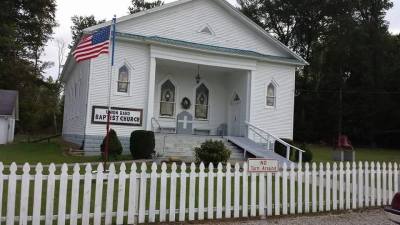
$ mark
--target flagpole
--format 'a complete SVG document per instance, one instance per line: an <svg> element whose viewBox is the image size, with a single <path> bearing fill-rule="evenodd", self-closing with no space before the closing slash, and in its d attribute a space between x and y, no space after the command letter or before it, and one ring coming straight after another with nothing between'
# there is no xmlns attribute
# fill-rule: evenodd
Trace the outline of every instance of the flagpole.
<svg viewBox="0 0 400 225"><path fill-rule="evenodd" d="M110 37L111 41L111 67L109 70L109 79L108 100L107 120L106 127L106 141L104 151L104 170L106 170L109 156L109 140L110 122L111 112L110 114L111 108L111 97L112 81L112 77L114 62L115 39L115 32L116 16L115 14L112 20L111 33Z"/></svg>

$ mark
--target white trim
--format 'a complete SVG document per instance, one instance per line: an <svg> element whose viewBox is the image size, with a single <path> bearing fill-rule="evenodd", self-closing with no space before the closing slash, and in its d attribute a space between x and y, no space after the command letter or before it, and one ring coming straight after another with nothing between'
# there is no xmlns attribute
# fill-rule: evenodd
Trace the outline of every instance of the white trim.
<svg viewBox="0 0 400 225"><path fill-rule="evenodd" d="M167 74L163 79L158 82L157 86L158 94L156 97L157 98L156 100L158 104L158 113L157 111L158 118L171 119L176 119L177 113L177 105L179 101L179 90L177 82L174 80L170 74ZM162 116L160 115L161 103L160 105L161 99L161 88L162 84L166 82L167 80L171 80L169 81L174 85L175 89L175 97L174 112L173 116Z"/></svg>

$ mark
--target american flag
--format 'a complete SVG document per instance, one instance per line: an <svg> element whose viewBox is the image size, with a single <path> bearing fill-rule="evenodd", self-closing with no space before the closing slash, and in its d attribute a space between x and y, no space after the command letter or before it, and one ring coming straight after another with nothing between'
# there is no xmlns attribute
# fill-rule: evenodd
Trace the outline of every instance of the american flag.
<svg viewBox="0 0 400 225"><path fill-rule="evenodd" d="M78 45L73 53L72 53L76 61L78 62L96 57L103 53L108 54L109 50L108 51L109 46L110 30L110 26L106 26L108 27L101 28L94 33L90 35L83 37L81 41Z"/></svg>

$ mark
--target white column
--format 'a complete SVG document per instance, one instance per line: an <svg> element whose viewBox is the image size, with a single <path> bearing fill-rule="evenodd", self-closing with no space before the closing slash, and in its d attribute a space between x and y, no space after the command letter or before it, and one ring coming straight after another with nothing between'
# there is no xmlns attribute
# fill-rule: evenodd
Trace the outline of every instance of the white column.
<svg viewBox="0 0 400 225"><path fill-rule="evenodd" d="M252 78L253 76L251 75L255 72L250 70L250 71L247 72L247 77L246 82L247 80L246 87L246 118L245 116L247 122L251 123L251 106L252 108L251 99L251 94ZM245 130L245 133L248 137L248 130Z"/></svg>
<svg viewBox="0 0 400 225"><path fill-rule="evenodd" d="M156 65L156 61L155 57L151 57L150 60L149 80L148 89L148 98L147 113L146 126L146 130L150 130L152 129L151 124L151 120L154 115L154 101L155 87L155 83Z"/></svg>

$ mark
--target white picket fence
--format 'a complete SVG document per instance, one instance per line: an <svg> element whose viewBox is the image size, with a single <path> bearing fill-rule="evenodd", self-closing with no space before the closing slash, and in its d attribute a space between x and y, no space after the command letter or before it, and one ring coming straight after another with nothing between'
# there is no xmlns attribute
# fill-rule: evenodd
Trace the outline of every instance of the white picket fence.
<svg viewBox="0 0 400 225"><path fill-rule="evenodd" d="M23 224L65 224L125 224L231 218L296 214L361 208L388 205L392 195L399 190L399 172L397 163L360 163L335 164L331 167L329 163L319 165L318 170L316 164L305 164L303 168L297 168L292 164L289 169L285 164L282 170L276 173L248 173L246 164L235 164L233 169L229 163L224 168L220 163L215 170L211 163L207 169L202 163L198 168L192 163L188 169L183 163L178 171L176 163L169 166L162 164L160 169L155 163L149 169L144 162L138 169L135 163L131 164L129 172L126 168L126 164L122 163L118 169L111 163L108 173L103 173L102 163L97 166L97 173L93 173L90 163L86 165L82 174L78 164L71 168L64 164L59 171L52 163L45 172L41 164L36 165L32 172L29 164L25 164L20 172L14 163L5 168L0 162L0 224L12 225L16 223Z"/></svg>

